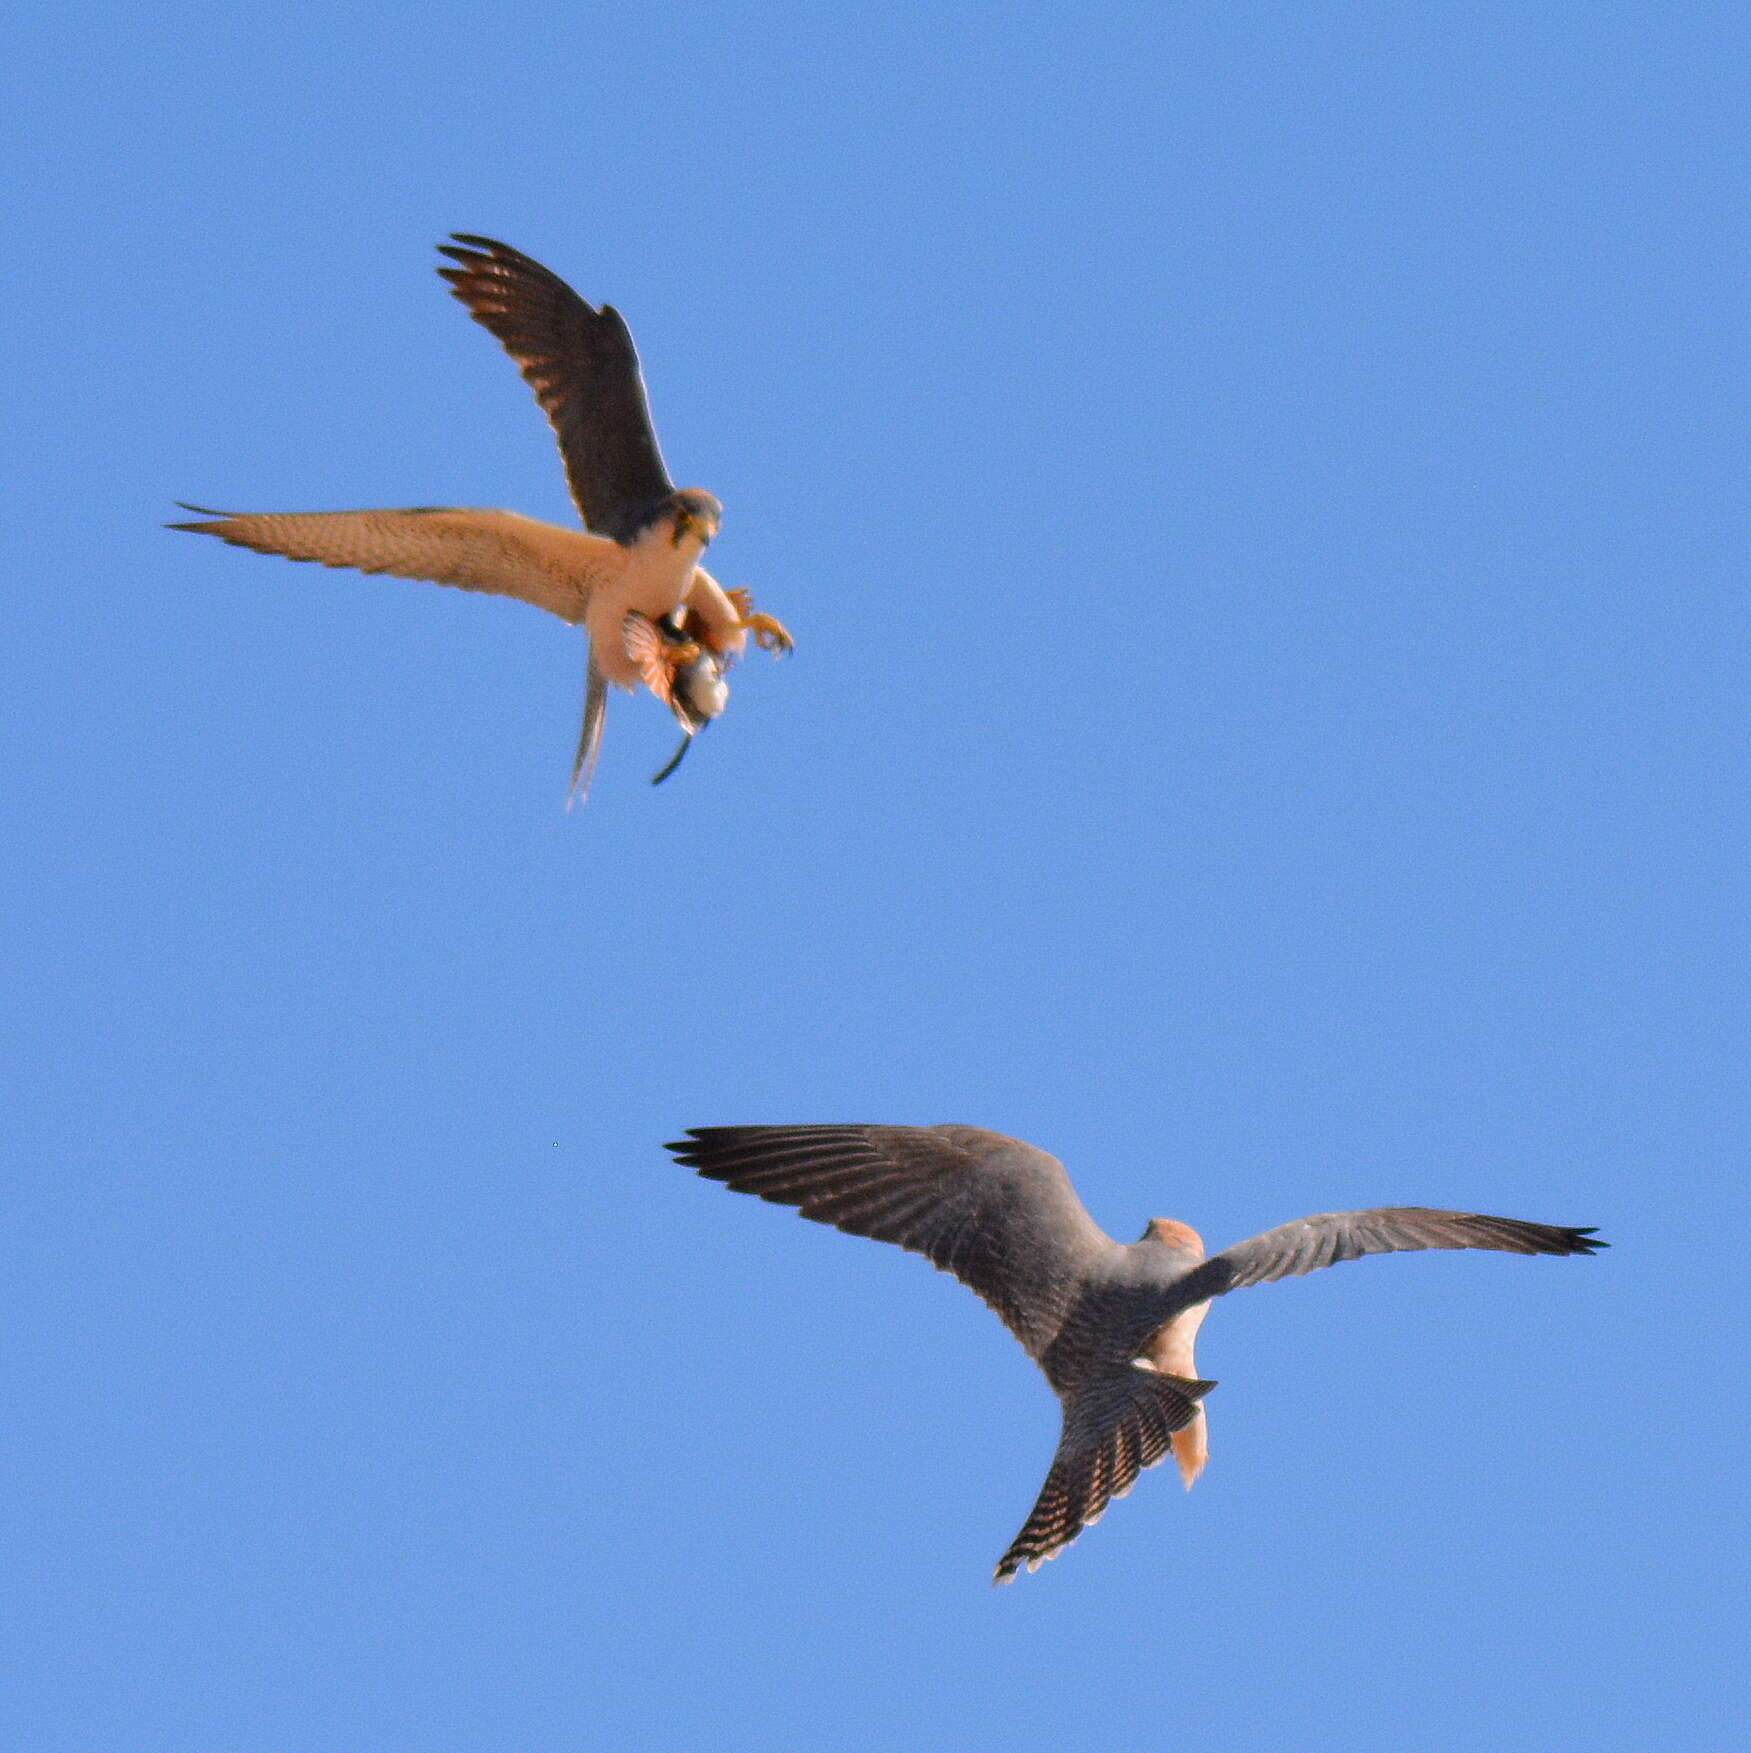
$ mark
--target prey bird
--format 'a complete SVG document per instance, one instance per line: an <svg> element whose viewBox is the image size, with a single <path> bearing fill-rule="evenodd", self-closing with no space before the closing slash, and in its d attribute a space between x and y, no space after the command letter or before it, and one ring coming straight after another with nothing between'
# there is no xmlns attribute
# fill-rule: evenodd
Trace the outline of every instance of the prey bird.
<svg viewBox="0 0 1751 1753"><path fill-rule="evenodd" d="M1062 1404L1062 1437L1033 1511L995 1569L1001 1584L1057 1555L1134 1484L1139 1472L1173 1454L1189 1489L1208 1458L1203 1400L1215 1383L1197 1378L1193 1344L1213 1297L1378 1252L1478 1249L1524 1254L1587 1255L1607 1245L1587 1230L1413 1206L1303 1217L1207 1257L1200 1236L1184 1224L1156 1218L1130 1246L1117 1244L1093 1222L1056 1157L1014 1138L971 1126L792 1125L697 1128L667 1147L680 1162L736 1191L799 1208L804 1217L918 1252L980 1294L1043 1371Z"/></svg>
<svg viewBox="0 0 1751 1753"><path fill-rule="evenodd" d="M672 711L685 732L680 750L656 780L673 772L697 731L723 711L728 692L722 676L753 635L764 650L788 652L794 643L780 622L754 611L747 592L722 588L697 562L721 526L722 505L702 488L675 489L652 426L638 355L625 321L611 305L592 307L554 274L521 252L487 238L458 233L439 251L455 265L438 269L469 313L504 345L549 417L585 533L500 510L449 507L304 513L239 514L186 505L210 521L170 525L284 557L514 597L585 627L589 640L585 709L572 777L572 799L586 795L598 755L610 686L646 687Z"/></svg>

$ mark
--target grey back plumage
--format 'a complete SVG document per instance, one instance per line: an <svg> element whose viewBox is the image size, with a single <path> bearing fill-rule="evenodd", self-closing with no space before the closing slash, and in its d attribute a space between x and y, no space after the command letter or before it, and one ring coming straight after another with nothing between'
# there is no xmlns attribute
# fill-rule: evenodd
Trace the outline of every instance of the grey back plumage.
<svg viewBox="0 0 1751 1753"><path fill-rule="evenodd" d="M573 496L588 530L628 544L674 490L654 430L637 352L624 320L612 306L592 307L554 273L506 244L475 235L455 233L455 244L438 246L458 266L438 269L473 317L498 338L530 384L554 429Z"/></svg>

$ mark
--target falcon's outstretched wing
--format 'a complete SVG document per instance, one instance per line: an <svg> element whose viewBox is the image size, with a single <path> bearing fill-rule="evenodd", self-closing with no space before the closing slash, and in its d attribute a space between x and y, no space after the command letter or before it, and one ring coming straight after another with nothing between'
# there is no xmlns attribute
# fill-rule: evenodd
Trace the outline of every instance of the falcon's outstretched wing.
<svg viewBox="0 0 1751 1753"><path fill-rule="evenodd" d="M674 490L651 421L638 355L624 320L612 306L591 307L555 274L509 246L484 237L455 233L455 245L439 245L440 251L460 266L438 269L474 318L498 338L534 390L555 431L571 490L588 530L629 544L648 512Z"/></svg>
<svg viewBox="0 0 1751 1753"><path fill-rule="evenodd" d="M1587 1255L1609 1245L1593 1238L1594 1230L1558 1227L1479 1214L1411 1207L1316 1215L1267 1231L1213 1256L1174 1286L1174 1298L1187 1306L1236 1289L1308 1272L1367 1255L1403 1251L1480 1249L1522 1254Z"/></svg>
<svg viewBox="0 0 1751 1753"><path fill-rule="evenodd" d="M213 521L172 524L170 528L214 535L230 544L295 559L374 574L381 573L518 598L570 622L580 622L592 583L611 577L625 564L623 552L611 542L498 509L426 508L309 513L235 514L187 505Z"/></svg>
<svg viewBox="0 0 1751 1753"><path fill-rule="evenodd" d="M704 1176L769 1201L797 1206L804 1217L920 1253L979 1293L1037 1359L1049 1345L1092 1262L1117 1247L1087 1214L1058 1159L1021 1141L984 1129L953 1125L924 1128L863 1125L698 1128L666 1147Z"/></svg>

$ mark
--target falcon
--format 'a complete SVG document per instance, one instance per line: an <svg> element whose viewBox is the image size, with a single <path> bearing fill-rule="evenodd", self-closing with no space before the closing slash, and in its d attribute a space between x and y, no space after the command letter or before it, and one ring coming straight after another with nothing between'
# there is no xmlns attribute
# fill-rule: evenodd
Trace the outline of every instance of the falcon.
<svg viewBox="0 0 1751 1753"><path fill-rule="evenodd" d="M1183 1223L1155 1218L1132 1245L1117 1244L1093 1222L1056 1157L1017 1139L971 1126L792 1125L697 1128L666 1146L680 1162L736 1191L800 1208L801 1216L917 1252L973 1289L999 1316L1042 1370L1062 1404L1062 1435L1038 1501L994 1571L999 1584L1058 1555L1147 1469L1173 1454L1188 1490L1207 1460L1207 1426L1201 1400L1217 1384L1197 1377L1193 1344L1214 1297L1370 1254L1436 1249L1559 1255L1591 1254L1606 1245L1587 1230L1421 1207L1392 1207L1305 1217L1208 1256L1199 1235Z"/></svg>
<svg viewBox="0 0 1751 1753"><path fill-rule="evenodd" d="M722 524L722 504L703 488L674 488L651 421L639 359L627 325L613 306L592 307L551 271L501 242L458 232L439 251L454 264L437 270L473 317L503 343L553 426L582 532L501 510L451 507L302 513L232 513L185 505L210 521L171 524L260 552L517 598L586 629L589 645L584 716L572 774L572 801L586 796L601 743L609 687L646 688L672 710L685 732L679 751L652 783L673 773L697 732L723 711L728 692L723 673L744 651L749 632L766 651L789 652L794 642L779 621L754 611L748 592L724 589L698 562Z"/></svg>

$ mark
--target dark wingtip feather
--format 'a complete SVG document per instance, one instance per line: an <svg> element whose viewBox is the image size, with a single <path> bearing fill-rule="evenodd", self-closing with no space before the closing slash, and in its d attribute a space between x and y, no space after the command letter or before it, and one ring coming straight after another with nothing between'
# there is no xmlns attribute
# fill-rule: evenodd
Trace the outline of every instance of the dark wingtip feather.
<svg viewBox="0 0 1751 1753"><path fill-rule="evenodd" d="M764 1130L757 1127L701 1127L688 1129L685 1138L665 1143L664 1147L683 1165L695 1169L708 1178L726 1180L737 1171L732 1168L712 1168L709 1164L714 1153L732 1145L746 1135Z"/></svg>
<svg viewBox="0 0 1751 1753"><path fill-rule="evenodd" d="M440 244L436 246L441 254L463 265L463 269L477 271L483 267L519 268L528 270L542 278L553 278L550 271L530 257L504 242L475 234L451 233L454 244ZM453 276L457 271L439 268L438 273Z"/></svg>
<svg viewBox="0 0 1751 1753"><path fill-rule="evenodd" d="M1591 1255L1611 1245L1598 1238L1595 1227L1572 1227L1524 1223L1514 1223L1512 1232L1524 1245L1525 1251L1557 1256Z"/></svg>
<svg viewBox="0 0 1751 1753"><path fill-rule="evenodd" d="M690 1127L682 1139L667 1142L663 1147L673 1152L703 1152L728 1148L762 1138L774 1143L800 1143L819 1138L843 1139L845 1135L867 1131L869 1123L789 1123L769 1124Z"/></svg>
<svg viewBox="0 0 1751 1753"><path fill-rule="evenodd" d="M456 289L495 264L508 265L524 263L527 259L500 242L471 234L453 233L456 243L436 245L438 253L459 265L454 267L438 267L435 271Z"/></svg>

